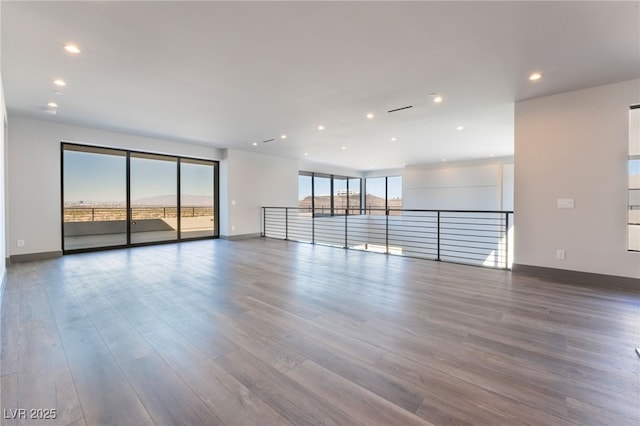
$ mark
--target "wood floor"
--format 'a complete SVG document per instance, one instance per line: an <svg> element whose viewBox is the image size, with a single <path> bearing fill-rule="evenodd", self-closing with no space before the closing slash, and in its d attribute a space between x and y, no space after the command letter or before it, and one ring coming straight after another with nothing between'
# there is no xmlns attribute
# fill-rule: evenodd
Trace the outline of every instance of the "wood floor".
<svg viewBox="0 0 640 426"><path fill-rule="evenodd" d="M117 425L277 425L281 424L372 425L640 425L640 360L633 350L640 342L640 295L629 292L589 288L539 280L502 271L273 240L255 239L235 242L214 240L66 256L55 260L11 265L1 309L1 386L2 424ZM56 409L56 420L30 419L32 409ZM25 409L26 420L12 418L18 409Z"/></svg>

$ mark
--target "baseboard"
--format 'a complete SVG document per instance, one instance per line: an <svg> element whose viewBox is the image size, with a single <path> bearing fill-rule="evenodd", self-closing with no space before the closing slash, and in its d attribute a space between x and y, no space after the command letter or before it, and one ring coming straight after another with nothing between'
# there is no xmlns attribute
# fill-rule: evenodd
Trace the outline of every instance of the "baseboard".
<svg viewBox="0 0 640 426"><path fill-rule="evenodd" d="M11 255L9 258L9 264L35 261L53 259L58 258L62 256L62 251L54 251L50 252L32 253L27 254L17 255Z"/></svg>
<svg viewBox="0 0 640 426"><path fill-rule="evenodd" d="M262 237L260 233L253 233L251 234L247 234L237 235L227 236L221 235L220 238L225 240L234 241L250 239Z"/></svg>
<svg viewBox="0 0 640 426"><path fill-rule="evenodd" d="M513 272L552 280L562 282L602 288L615 288L629 290L640 290L640 279L618 276L552 268L518 264L513 264L512 269Z"/></svg>

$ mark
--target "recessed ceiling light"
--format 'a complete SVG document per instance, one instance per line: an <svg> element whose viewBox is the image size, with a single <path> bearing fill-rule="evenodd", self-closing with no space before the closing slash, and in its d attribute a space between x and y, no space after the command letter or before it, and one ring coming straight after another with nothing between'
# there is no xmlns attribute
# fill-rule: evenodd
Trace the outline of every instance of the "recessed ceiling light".
<svg viewBox="0 0 640 426"><path fill-rule="evenodd" d="M463 131L464 129L464 127L462 126L458 126L457 129L459 131Z"/></svg>
<svg viewBox="0 0 640 426"><path fill-rule="evenodd" d="M52 93L56 95L62 95L63 92L59 90L53 90Z"/></svg>
<svg viewBox="0 0 640 426"><path fill-rule="evenodd" d="M287 135L285 134L283 134L279 137L282 139L287 139Z"/></svg>
<svg viewBox="0 0 640 426"><path fill-rule="evenodd" d="M80 52L80 50L78 46L74 44L66 44L64 47L65 50L70 53L75 54L79 54Z"/></svg>
<svg viewBox="0 0 640 426"><path fill-rule="evenodd" d="M58 86L63 87L67 85L65 81L61 79L57 79L53 81L54 84Z"/></svg>
<svg viewBox="0 0 640 426"><path fill-rule="evenodd" d="M495 157L495 154L490 154L490 157Z"/></svg>
<svg viewBox="0 0 640 426"><path fill-rule="evenodd" d="M442 96L437 95L433 98L433 102L436 103L441 103L443 100Z"/></svg>
<svg viewBox="0 0 640 426"><path fill-rule="evenodd" d="M346 146L342 146L341 148L342 150L346 150L348 148Z"/></svg>
<svg viewBox="0 0 640 426"><path fill-rule="evenodd" d="M323 130L325 129L324 125L320 125L316 128L319 130Z"/></svg>
<svg viewBox="0 0 640 426"><path fill-rule="evenodd" d="M532 72L534 73L530 74L529 79L531 81L537 81L541 79L542 78L542 74L539 72Z"/></svg>
<svg viewBox="0 0 640 426"><path fill-rule="evenodd" d="M371 120L372 119L374 118L374 114L372 113L368 113L366 116L366 118Z"/></svg>
<svg viewBox="0 0 640 426"><path fill-rule="evenodd" d="M259 144L257 142L253 142L252 144L253 146L257 146Z"/></svg>
<svg viewBox="0 0 640 426"><path fill-rule="evenodd" d="M393 142L394 142L398 139L396 137L392 137L391 140Z"/></svg>
<svg viewBox="0 0 640 426"><path fill-rule="evenodd" d="M448 160L445 158L444 158L440 161L445 162Z"/></svg>
<svg viewBox="0 0 640 426"><path fill-rule="evenodd" d="M58 106L59 105L54 102L49 102L47 105L48 107L53 108L57 108Z"/></svg>
<svg viewBox="0 0 640 426"><path fill-rule="evenodd" d="M305 151L304 156L308 156L309 154L310 153L306 152Z"/></svg>

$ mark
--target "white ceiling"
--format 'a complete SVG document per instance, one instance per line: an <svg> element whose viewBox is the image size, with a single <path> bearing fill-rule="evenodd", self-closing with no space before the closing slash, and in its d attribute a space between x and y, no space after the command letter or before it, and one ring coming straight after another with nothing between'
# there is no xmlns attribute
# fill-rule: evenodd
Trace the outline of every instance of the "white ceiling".
<svg viewBox="0 0 640 426"><path fill-rule="evenodd" d="M357 170L394 168L409 164L513 155L514 101L640 77L640 2L539 2L96 2L2 2L2 74L9 112L55 121L155 137L246 150L337 165ZM66 42L77 42L83 53L72 57L62 49ZM64 78L69 85L56 95L53 79ZM52 100L58 104L57 115L45 114L45 105ZM533 84L527 79L531 71L542 71L543 79ZM431 92L444 96L442 104L433 104ZM409 105L414 108L391 114L386 111ZM364 118L369 111L375 114L373 121ZM319 123L327 128L318 132Z"/></svg>

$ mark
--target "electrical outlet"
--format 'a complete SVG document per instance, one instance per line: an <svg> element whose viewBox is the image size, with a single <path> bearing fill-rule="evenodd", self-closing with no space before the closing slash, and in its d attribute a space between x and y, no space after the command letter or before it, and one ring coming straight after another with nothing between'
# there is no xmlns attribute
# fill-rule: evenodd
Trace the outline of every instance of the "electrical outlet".
<svg viewBox="0 0 640 426"><path fill-rule="evenodd" d="M24 247L25 245L25 240L21 239L18 239L17 242L17 247Z"/></svg>
<svg viewBox="0 0 640 426"><path fill-rule="evenodd" d="M564 260L566 255L565 250L559 249L557 250L556 251L556 259L560 260Z"/></svg>

